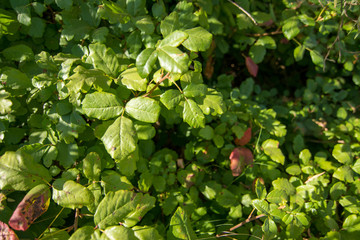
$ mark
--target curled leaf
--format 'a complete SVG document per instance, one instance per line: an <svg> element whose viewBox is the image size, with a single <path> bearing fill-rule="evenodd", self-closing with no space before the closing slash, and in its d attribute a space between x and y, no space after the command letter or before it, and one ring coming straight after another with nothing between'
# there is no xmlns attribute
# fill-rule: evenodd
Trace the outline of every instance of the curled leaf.
<svg viewBox="0 0 360 240"><path fill-rule="evenodd" d="M251 133L251 128L249 127L244 133L242 137L240 138L236 138L235 140L235 144L240 146L244 146L245 145L251 140L251 136L252 132Z"/></svg>
<svg viewBox="0 0 360 240"><path fill-rule="evenodd" d="M7 224L0 221L0 239L5 240L19 240L19 239L12 229L11 230Z"/></svg>
<svg viewBox="0 0 360 240"><path fill-rule="evenodd" d="M48 186L44 184L40 184L30 190L19 204L12 215L9 221L9 225L16 230L26 231L33 222L45 212L46 212L49 206L50 200L50 191Z"/></svg>
<svg viewBox="0 0 360 240"><path fill-rule="evenodd" d="M258 72L258 65L253 61L251 57L246 57L245 61L247 69L251 76L256 77Z"/></svg>
<svg viewBox="0 0 360 240"><path fill-rule="evenodd" d="M230 160L230 167L233 176L239 176L242 172L245 166L251 164L253 161L253 155L251 151L249 149L245 148L241 147L243 148L235 148L231 153L229 158Z"/></svg>

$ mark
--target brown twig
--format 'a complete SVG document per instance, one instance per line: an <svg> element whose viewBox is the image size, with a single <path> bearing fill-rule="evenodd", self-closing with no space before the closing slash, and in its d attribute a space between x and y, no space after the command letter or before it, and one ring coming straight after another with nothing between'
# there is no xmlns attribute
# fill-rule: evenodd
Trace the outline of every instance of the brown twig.
<svg viewBox="0 0 360 240"><path fill-rule="evenodd" d="M158 87L165 79L169 79L169 77L170 73L168 72L165 76L160 78L158 82L156 84L150 91L143 95L143 97L149 97L147 96L151 95L151 93L155 91L156 87L157 89Z"/></svg>
<svg viewBox="0 0 360 240"><path fill-rule="evenodd" d="M229 231L232 231L244 225L245 224L258 219L267 215L263 214L260 214L260 215L250 218L247 219L240 223L229 229Z"/></svg>

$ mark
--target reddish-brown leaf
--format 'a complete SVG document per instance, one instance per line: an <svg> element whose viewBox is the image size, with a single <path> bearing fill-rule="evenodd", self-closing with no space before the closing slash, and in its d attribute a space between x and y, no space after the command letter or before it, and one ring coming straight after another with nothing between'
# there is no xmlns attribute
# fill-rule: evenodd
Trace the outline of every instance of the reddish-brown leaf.
<svg viewBox="0 0 360 240"><path fill-rule="evenodd" d="M245 61L247 69L251 76L256 77L258 73L258 65L250 58L252 57L246 57Z"/></svg>
<svg viewBox="0 0 360 240"><path fill-rule="evenodd" d="M243 147L240 148L235 148L231 153L229 158L230 160L230 167L233 176L239 176L242 172L245 166L253 163L253 156L252 152L248 149Z"/></svg>
<svg viewBox="0 0 360 240"><path fill-rule="evenodd" d="M251 128L249 127L244 133L244 134L240 139L238 138L235 139L235 144L240 146L244 146L245 145L251 140L251 136L252 132L251 133Z"/></svg>
<svg viewBox="0 0 360 240"><path fill-rule="evenodd" d="M0 221L0 239L3 240L19 240L19 239L12 229L11 230L7 224Z"/></svg>
<svg viewBox="0 0 360 240"><path fill-rule="evenodd" d="M50 201L50 191L48 186L44 184L40 184L35 187L28 192L19 204L12 215L9 221L9 225L16 230L26 231L33 222L45 212L47 211Z"/></svg>

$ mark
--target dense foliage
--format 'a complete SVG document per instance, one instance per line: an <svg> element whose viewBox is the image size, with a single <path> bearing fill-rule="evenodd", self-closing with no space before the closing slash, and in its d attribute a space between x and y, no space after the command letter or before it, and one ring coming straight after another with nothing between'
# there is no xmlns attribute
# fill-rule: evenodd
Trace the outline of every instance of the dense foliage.
<svg viewBox="0 0 360 240"><path fill-rule="evenodd" d="M189 1L147 0L2 0L0 12L0 239L214 239L358 239L360 235L360 125L359 112L360 62L360 3L355 0L281 0L272 1L238 0L195 0Z"/></svg>

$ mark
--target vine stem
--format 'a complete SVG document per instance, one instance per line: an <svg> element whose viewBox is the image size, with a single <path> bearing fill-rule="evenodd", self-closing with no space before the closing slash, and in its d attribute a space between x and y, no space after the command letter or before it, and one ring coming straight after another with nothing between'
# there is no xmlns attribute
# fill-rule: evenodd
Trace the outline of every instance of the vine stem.
<svg viewBox="0 0 360 240"><path fill-rule="evenodd" d="M248 218L242 222L233 227L229 229L230 232L244 225L245 224L258 219L263 217L267 215L264 214L263 214L250 218Z"/></svg>
<svg viewBox="0 0 360 240"><path fill-rule="evenodd" d="M229 2L241 10L244 14L248 16L255 25L258 25L256 21L250 14L251 13L249 13L243 8L236 3L230 0L227 1Z"/></svg>
<svg viewBox="0 0 360 240"><path fill-rule="evenodd" d="M153 93L157 87L166 79L170 79L169 77L170 73L169 72L163 77L161 77L154 87L148 92L144 95L142 96L145 97L149 97L147 96L151 95L152 91Z"/></svg>

